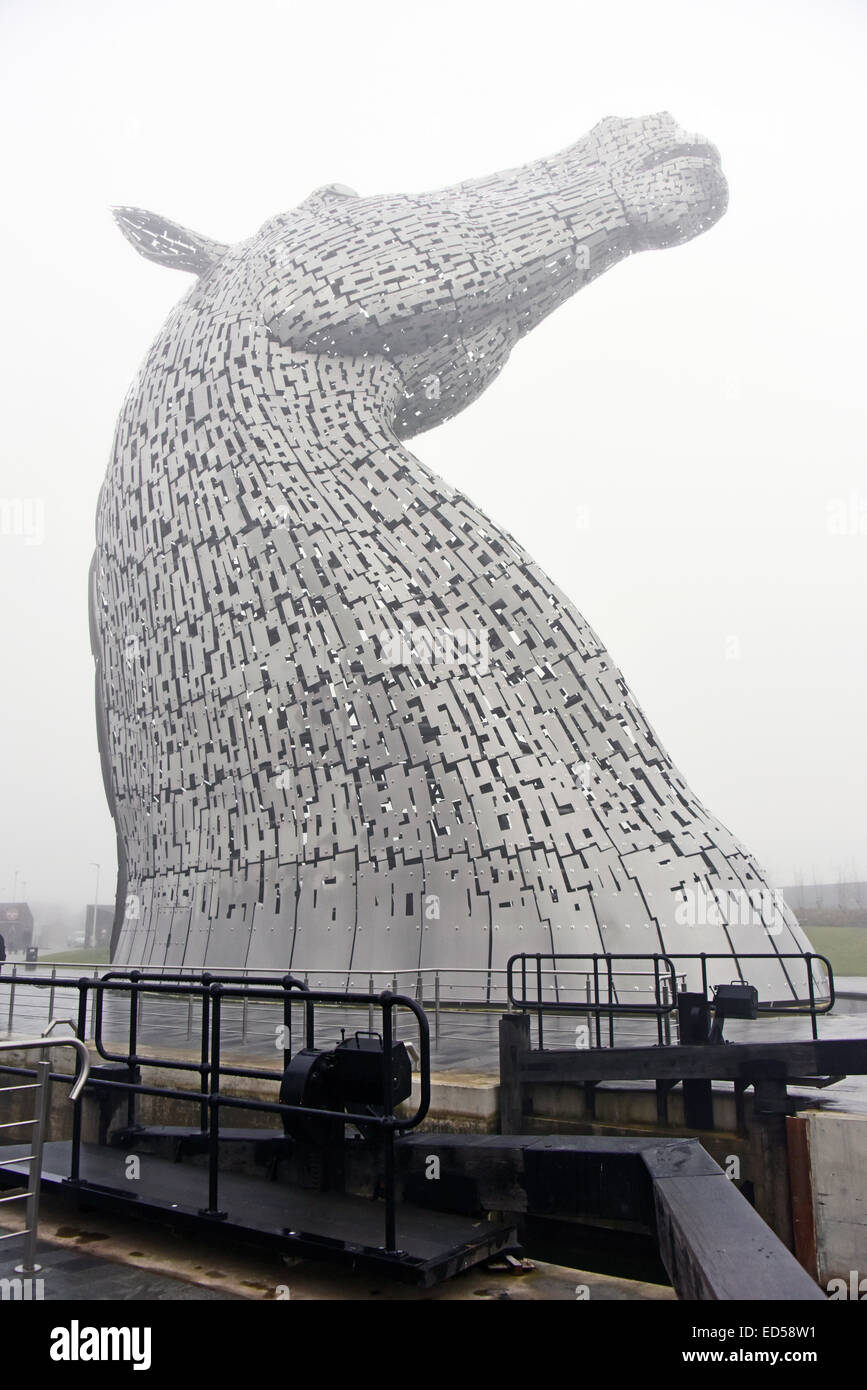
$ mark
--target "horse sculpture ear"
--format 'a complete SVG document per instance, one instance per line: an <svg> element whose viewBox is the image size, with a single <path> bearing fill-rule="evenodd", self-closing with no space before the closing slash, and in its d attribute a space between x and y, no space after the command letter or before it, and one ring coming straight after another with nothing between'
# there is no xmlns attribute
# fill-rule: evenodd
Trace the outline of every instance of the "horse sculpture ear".
<svg viewBox="0 0 867 1390"><path fill-rule="evenodd" d="M229 249L228 245L211 240L149 211L126 207L114 207L111 212L124 235L142 256L164 266L201 275L210 270Z"/></svg>

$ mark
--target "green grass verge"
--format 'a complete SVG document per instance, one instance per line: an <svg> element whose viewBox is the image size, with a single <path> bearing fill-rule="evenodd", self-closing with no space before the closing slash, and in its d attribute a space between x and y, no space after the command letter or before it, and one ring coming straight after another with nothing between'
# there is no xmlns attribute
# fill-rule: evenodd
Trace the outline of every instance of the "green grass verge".
<svg viewBox="0 0 867 1390"><path fill-rule="evenodd" d="M856 927L810 927L805 929L816 950L829 959L835 973L840 975L867 976L867 929Z"/></svg>
<svg viewBox="0 0 867 1390"><path fill-rule="evenodd" d="M103 963L107 960L108 952L107 947L98 947L61 952L51 951L40 952L40 964L44 963L43 959L47 962L93 964Z"/></svg>

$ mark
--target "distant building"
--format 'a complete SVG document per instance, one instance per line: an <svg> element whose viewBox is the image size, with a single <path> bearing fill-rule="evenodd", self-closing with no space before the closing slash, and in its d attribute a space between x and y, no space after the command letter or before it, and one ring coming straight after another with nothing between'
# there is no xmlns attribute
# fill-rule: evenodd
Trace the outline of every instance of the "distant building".
<svg viewBox="0 0 867 1390"><path fill-rule="evenodd" d="M85 918L85 943L86 947L103 948L108 952L110 947L115 908L113 904L101 904L96 908L95 927L94 932L94 904L89 904L86 909Z"/></svg>
<svg viewBox="0 0 867 1390"><path fill-rule="evenodd" d="M23 951L29 948L32 943L34 921L32 911L27 903L18 902L16 903L0 903L0 935L4 937L7 953Z"/></svg>

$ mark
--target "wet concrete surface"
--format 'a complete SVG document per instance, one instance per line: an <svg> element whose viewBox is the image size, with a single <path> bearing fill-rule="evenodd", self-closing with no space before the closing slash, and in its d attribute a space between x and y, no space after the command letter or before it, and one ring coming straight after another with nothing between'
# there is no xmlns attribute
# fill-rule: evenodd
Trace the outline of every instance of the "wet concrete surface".
<svg viewBox="0 0 867 1390"><path fill-rule="evenodd" d="M493 1301L614 1301L675 1300L674 1291L669 1286L612 1277L537 1261L522 1275L480 1266L432 1288L421 1289L318 1261L292 1259L239 1246L180 1237L159 1226L94 1211L77 1213L71 1205L55 1197L43 1198L39 1257L46 1300L210 1300ZM13 1267L21 1259L11 1240L0 1245L0 1279L14 1277ZM0 1216L0 1229L13 1229L11 1213Z"/></svg>
<svg viewBox="0 0 867 1390"><path fill-rule="evenodd" d="M40 1269L27 1280L15 1270L18 1258L0 1263L0 1287L0 1301L5 1302L12 1299L75 1302L90 1300L132 1301L227 1300L235 1296L231 1293L199 1286L184 1279L156 1273L95 1255L87 1246L49 1244L42 1242L39 1255Z"/></svg>
<svg viewBox="0 0 867 1390"><path fill-rule="evenodd" d="M428 1007L432 1072L498 1076L498 1030L501 1008L441 1008L438 1023L434 1010ZM282 1005L226 1000L222 1012L223 1055L244 1064L280 1068ZM78 990L58 985L53 990L31 987L22 966L13 994L9 977L0 978L0 1035L40 1035L50 1017L72 1019L78 1014ZM200 1035L200 1004L180 997L161 998L152 995L143 997L138 1028L141 1051L173 1056L198 1050ZM842 977L837 980L838 999L834 1011L818 1019L818 1037L831 1039L867 1037L867 979ZM728 1022L724 1036L730 1041L769 1042L807 1040L812 1036L809 1016L788 1016ZM358 1029L380 1029L379 1010L318 1007L316 1045L329 1046ZM851 1076L824 1090L801 1089L807 1103L831 1109L867 1113L867 1077ZM576 1029L586 1026L586 1016L571 1014L544 1017L544 1044L550 1049L576 1046ZM128 1032L129 1001L106 997L102 1037L121 1051ZM614 1041L618 1046L647 1045L659 1041L655 1020L627 1018L615 1020ZM407 1042L417 1042L417 1022L409 1010L396 1010L396 1036ZM293 1012L291 1047L293 1052L304 1045L302 1012L298 1007ZM609 1043L608 1021L601 1021L602 1045ZM537 1046L537 1023L534 1016L531 1025L532 1046ZM58 967L58 972L74 976L75 966ZM88 1012L88 1037L92 1037L92 1011ZM591 1022L591 1042L596 1038L596 1024ZM676 1027L670 1027L669 1037L676 1041Z"/></svg>

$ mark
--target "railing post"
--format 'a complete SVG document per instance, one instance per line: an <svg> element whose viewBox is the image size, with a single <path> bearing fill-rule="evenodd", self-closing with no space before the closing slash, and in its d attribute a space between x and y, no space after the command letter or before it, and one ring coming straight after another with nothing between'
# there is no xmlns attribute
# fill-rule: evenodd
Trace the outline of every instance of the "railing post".
<svg viewBox="0 0 867 1390"><path fill-rule="evenodd" d="M654 953L653 958L654 980L654 1002L658 1010L663 1006L662 992L662 984L659 969L659 957L657 953ZM659 1011L656 1015L657 1037L657 1045L662 1045L663 1041L663 1016Z"/></svg>
<svg viewBox="0 0 867 1390"><path fill-rule="evenodd" d="M51 972L51 985L49 993L48 1019L49 1023L53 1017L54 1008L56 972L56 966L53 966Z"/></svg>
<svg viewBox="0 0 867 1390"><path fill-rule="evenodd" d="M138 1032L140 1013L138 1005L139 993L136 986L141 977L138 971L133 970L130 974L132 989L130 1000L129 1032L128 1037L128 1064L131 1068L137 1066ZM133 1130L137 1124L138 1096L135 1091L130 1090L127 1097L127 1126ZM98 987L94 992L94 1008L99 1007L100 1034L102 1026L104 990Z"/></svg>
<svg viewBox="0 0 867 1390"><path fill-rule="evenodd" d="M368 1006L368 1032L373 1035L374 1029L374 1006L372 1002ZM375 983L373 973L369 973L369 978L368 993L372 996L375 992Z"/></svg>
<svg viewBox="0 0 867 1390"><path fill-rule="evenodd" d="M42 1171L42 1160L48 1105L51 1066L44 1056L36 1065L37 1095L29 1168L24 1257L21 1265L16 1267L15 1272L27 1276L34 1276L42 1267L36 1264L39 1207Z"/></svg>
<svg viewBox="0 0 867 1390"><path fill-rule="evenodd" d="M219 1211L218 1198L219 1168L219 1102L217 1098L220 1085L221 1007L222 986L217 982L209 986L208 996L212 1007L210 1066L207 1106L209 1119L208 1128L208 1206L199 1213L216 1219L223 1219L227 1213Z"/></svg>
<svg viewBox="0 0 867 1390"><path fill-rule="evenodd" d="M7 1030L10 1034L12 1030L14 1008L14 1001L17 966L14 963L11 968L9 1004Z"/></svg>
<svg viewBox="0 0 867 1390"><path fill-rule="evenodd" d="M138 971L132 970L129 977L131 988L130 993L128 1039L128 1061L130 1066L135 1065L135 1059L137 1055L138 1037L138 1029L140 1020L139 1001L139 992L136 986L141 978ZM100 998L100 1007L103 1000Z"/></svg>
<svg viewBox="0 0 867 1390"><path fill-rule="evenodd" d="M599 1011L599 981L598 954L594 953L593 958L593 1001L595 1008L594 1016L595 1024L596 1046L601 1049L601 1015Z"/></svg>
<svg viewBox="0 0 867 1390"><path fill-rule="evenodd" d="M201 978L202 989L200 994L201 1002L200 1087L201 1094L200 1115L200 1127L203 1134L208 1130L209 1110L207 1099L210 1052L210 1009L211 1001L209 991L211 977L206 971Z"/></svg>
<svg viewBox="0 0 867 1390"><path fill-rule="evenodd" d="M435 1047L438 1051L440 1040L440 978L439 969L435 973L435 980L434 984L435 992Z"/></svg>
<svg viewBox="0 0 867 1390"><path fill-rule="evenodd" d="M395 1172L394 1140L395 1136L393 1123L386 1126L384 1150L385 1220L385 1247L387 1252L396 1251ZM393 1050L394 1032L393 1028L394 1014L391 1000L384 1000L382 1009L383 1021L383 1098L385 1114L393 1120Z"/></svg>
<svg viewBox="0 0 867 1390"><path fill-rule="evenodd" d="M808 951L805 955L807 970L809 990L810 1008L812 1039L818 1040L817 1016L816 1018L814 984L812 970L812 964L813 956Z"/></svg>
<svg viewBox="0 0 867 1390"><path fill-rule="evenodd" d="M72 1145L70 1165L70 1181L78 1182L80 1174L80 1157L82 1122L82 1099L80 1095L74 1102L72 1130ZM81 1042L86 1042L86 1029L88 994L88 982L85 976L78 980L79 1000L76 1033Z"/></svg>
<svg viewBox="0 0 867 1390"><path fill-rule="evenodd" d="M607 983L607 989L609 1009L608 1015L609 1033L609 1046L614 1048L614 1014L610 1006L614 1003L614 987L612 969L612 957L610 953L606 953Z"/></svg>
<svg viewBox="0 0 867 1390"><path fill-rule="evenodd" d="M95 1037L96 1032L95 1021L96 1002L98 991L93 991L93 996L91 1005L90 1022L90 1035L92 1041ZM99 972L95 967L90 978L96 982L99 978Z"/></svg>
<svg viewBox="0 0 867 1390"><path fill-rule="evenodd" d="M288 975L283 982L283 1006L282 1010L283 1024L282 1043L283 1071L289 1066L292 1056L292 987Z"/></svg>

